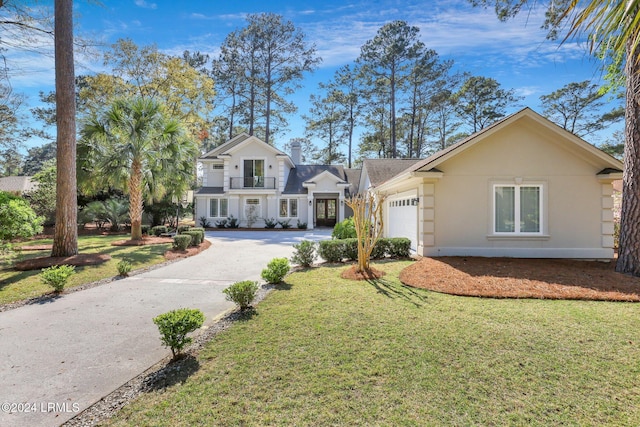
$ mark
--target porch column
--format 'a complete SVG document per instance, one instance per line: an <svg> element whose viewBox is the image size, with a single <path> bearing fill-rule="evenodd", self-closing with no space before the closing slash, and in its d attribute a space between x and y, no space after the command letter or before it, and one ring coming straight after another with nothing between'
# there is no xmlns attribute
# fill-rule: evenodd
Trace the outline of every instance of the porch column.
<svg viewBox="0 0 640 427"><path fill-rule="evenodd" d="M419 205L418 214L418 238L417 253L421 255L426 256L429 251L435 244L435 183L422 183L418 188Z"/></svg>
<svg viewBox="0 0 640 427"><path fill-rule="evenodd" d="M314 208L313 203L314 199L314 195L311 191L308 196L306 201L307 205L307 229L314 229Z"/></svg>

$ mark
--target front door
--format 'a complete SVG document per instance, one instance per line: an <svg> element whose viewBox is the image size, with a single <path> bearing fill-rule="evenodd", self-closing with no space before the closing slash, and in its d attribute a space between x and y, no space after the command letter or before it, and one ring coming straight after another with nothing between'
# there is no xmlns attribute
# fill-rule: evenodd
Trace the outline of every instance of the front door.
<svg viewBox="0 0 640 427"><path fill-rule="evenodd" d="M336 209L337 205L337 199L316 199L315 203L316 217L316 226L327 226L332 227L336 225L337 211Z"/></svg>

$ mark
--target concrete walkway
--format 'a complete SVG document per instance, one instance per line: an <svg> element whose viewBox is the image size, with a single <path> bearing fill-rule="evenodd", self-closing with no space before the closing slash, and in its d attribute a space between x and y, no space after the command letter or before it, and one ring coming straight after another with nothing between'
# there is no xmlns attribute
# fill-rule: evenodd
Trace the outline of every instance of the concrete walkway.
<svg viewBox="0 0 640 427"><path fill-rule="evenodd" d="M293 251L292 245L303 240L321 240L329 237L331 230L297 231L216 231L205 236L214 244L207 250L200 254L145 273L67 295L48 303L31 305L0 313L0 426L58 426L170 354L170 350L162 346L157 328L152 321L153 317L170 310L183 307L198 308L206 314L205 325L212 323L215 318L234 306L223 297L222 290L231 283L242 280L259 280L261 271L273 257L290 257Z"/></svg>

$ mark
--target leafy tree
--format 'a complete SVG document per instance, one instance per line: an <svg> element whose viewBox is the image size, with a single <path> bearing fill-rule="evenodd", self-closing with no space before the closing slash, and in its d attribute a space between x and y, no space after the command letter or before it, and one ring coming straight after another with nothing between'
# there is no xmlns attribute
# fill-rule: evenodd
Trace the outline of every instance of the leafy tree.
<svg viewBox="0 0 640 427"><path fill-rule="evenodd" d="M382 209L385 199L385 195L375 195L371 192L364 196L358 195L344 201L353 211L353 220L357 238L358 261L356 271L361 272L367 272L370 268L370 259L377 242L382 236L384 228Z"/></svg>
<svg viewBox="0 0 640 427"><path fill-rule="evenodd" d="M328 85L328 88L332 89L337 102L344 111L343 118L348 147L347 152L347 167L351 169L352 165L353 138L355 128L358 123L361 112L361 108L359 102L361 95L361 91L358 78L359 71L355 68L345 65L336 71L333 82Z"/></svg>
<svg viewBox="0 0 640 427"><path fill-rule="evenodd" d="M563 0L549 1L544 27L549 29L549 38L555 38L565 22L569 24L566 38L587 35L591 43L592 52L599 52L602 59L613 60L613 64L602 62L605 67L612 65L607 70L613 78L623 73L626 81L625 134L623 189L621 216L620 241L616 271L640 276L640 190L640 111L640 2L636 0L620 0L612 1L590 0L581 1ZM494 3L499 18L506 19L517 14L527 4L527 0L470 0L472 4L485 6Z"/></svg>
<svg viewBox="0 0 640 427"><path fill-rule="evenodd" d="M131 237L134 241L142 239L141 227L144 199L150 202L154 199L158 200L167 194L180 195L186 190L193 177L193 163L197 154L197 147L194 141L186 135L183 126L176 120L167 118L160 104L153 100L139 98L131 100L115 101L108 110L88 120L82 127L82 155L83 171L87 170L91 172L92 178L83 180L83 185L96 191L96 183L101 183L121 190L130 196Z"/></svg>
<svg viewBox="0 0 640 427"><path fill-rule="evenodd" d="M624 132L619 130L615 131L611 137L605 141L605 143L599 146L601 150L618 159L623 161L624 155Z"/></svg>
<svg viewBox="0 0 640 427"><path fill-rule="evenodd" d="M505 90L500 88L500 84L494 79L485 77L475 76L470 76L464 82L456 95L456 109L459 116L470 128L472 132L476 132L482 129L505 116L507 106L514 104L521 98L516 97L513 90Z"/></svg>
<svg viewBox="0 0 640 427"><path fill-rule="evenodd" d="M370 76L374 79L374 83L382 81L389 101L391 149L389 154L393 158L397 157L397 135L396 131L397 97L398 92L408 77L412 61L420 56L425 46L418 39L419 28L408 25L405 21L393 21L380 28L374 38L368 41L362 46L358 61L362 62L362 74Z"/></svg>
<svg viewBox="0 0 640 427"><path fill-rule="evenodd" d="M57 173L55 159L47 161L43 166L41 170L32 177L37 184L36 188L25 195L37 215L43 217L45 221L45 225L51 225L55 223L56 197L55 199L56 189L56 181Z"/></svg>
<svg viewBox="0 0 640 427"><path fill-rule="evenodd" d="M22 173L28 176L33 176L42 170L48 161L54 161L55 163L57 147L55 142L45 143L45 144L28 149L27 154L24 159Z"/></svg>
<svg viewBox="0 0 640 427"><path fill-rule="evenodd" d="M0 191L0 224L3 224L0 228L0 242L5 243L17 238L28 238L42 231L42 218L38 217L26 200L18 196L13 195L9 193Z"/></svg>
<svg viewBox="0 0 640 427"><path fill-rule="evenodd" d="M588 81L570 83L551 93L540 97L544 108L543 114L562 127L578 136L583 137L603 129L609 124L624 119L624 110L620 107L602 114L598 111L606 104L602 99L604 94L599 91L599 86Z"/></svg>
<svg viewBox="0 0 640 427"><path fill-rule="evenodd" d="M78 253L77 234L77 196L76 163L75 81L74 66L73 19L72 0L55 0L55 72L57 140L57 168L56 215L52 253L53 257L74 255Z"/></svg>
<svg viewBox="0 0 640 427"><path fill-rule="evenodd" d="M345 112L338 101L338 94L334 92L329 92L323 97L312 94L310 97L311 106L310 111L311 116L302 116L306 123L306 137L311 138L316 137L322 141L322 148L315 153L314 160L321 164L336 164L344 160L344 156L339 149L344 133Z"/></svg>

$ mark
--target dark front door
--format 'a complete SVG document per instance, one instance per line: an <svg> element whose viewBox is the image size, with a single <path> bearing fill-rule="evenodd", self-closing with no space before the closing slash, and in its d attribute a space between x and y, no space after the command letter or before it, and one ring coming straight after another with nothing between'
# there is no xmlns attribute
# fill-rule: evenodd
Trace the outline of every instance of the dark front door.
<svg viewBox="0 0 640 427"><path fill-rule="evenodd" d="M315 203L316 219L316 226L328 226L332 227L336 225L337 211L336 209L337 205L337 199L316 199Z"/></svg>

